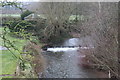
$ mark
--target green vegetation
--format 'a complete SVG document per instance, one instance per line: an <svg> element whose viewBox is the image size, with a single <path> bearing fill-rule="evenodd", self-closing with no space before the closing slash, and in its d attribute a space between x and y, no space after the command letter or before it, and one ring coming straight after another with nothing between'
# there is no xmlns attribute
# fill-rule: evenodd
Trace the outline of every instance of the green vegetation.
<svg viewBox="0 0 120 80"><path fill-rule="evenodd" d="M18 60L9 50L2 50L4 51L0 52L0 56L3 56L1 57L0 58L2 58L2 74L0 74L0 75L5 74L14 74L17 64ZM21 51L22 51L22 48L23 46L26 42L26 40L19 39L14 37L10 36L10 34L6 34L6 38L10 40L12 43L13 41L14 46ZM12 48L9 49L13 52L14 52L14 53L18 58L20 55L20 53ZM0 31L3 32L3 28L0 28ZM0 37L0 42L4 42L3 41ZM0 45L0 46L4 46L4 44ZM5 44L8 45L10 44ZM8 29L7 30L8 32Z"/></svg>
<svg viewBox="0 0 120 80"><path fill-rule="evenodd" d="M9 49L11 50L2 50L2 52L0 52L0 60L2 60L2 64L1 62L0 65L2 65L2 67L0 67L2 71L2 73L0 75L9 75L4 77L5 78L11 78L16 76L12 76L10 75L14 75L16 71L17 66L21 67L20 63L21 64L24 64L25 65L25 69L28 70L30 64L27 64L30 62L26 62L26 60L26 59L25 60L21 54L23 53L23 46L25 46L27 44L28 40L24 38L18 38L17 35L14 35L13 32L10 32L9 28L6 28L7 33L4 35L6 39L10 41L10 44L7 40L4 44L2 44L0 46L4 46L7 45L5 46L10 47ZM31 35L30 40L40 45L43 45L41 44L40 44L36 37L32 36ZM0 34L2 34L6 31L3 30L5 29L1 27L0 30L1 31ZM4 41L1 35L0 40L2 43L3 43ZM27 72L25 76L21 75L23 77L25 77L29 75ZM23 60L21 61L25 61L25 62L22 62L18 59L20 58ZM11 43L13 46L14 47L11 47ZM25 74L26 71L23 70ZM25 57L27 58L29 57Z"/></svg>
<svg viewBox="0 0 120 80"><path fill-rule="evenodd" d="M78 21L79 20L84 20L86 17L82 15L71 15L69 18L69 20L75 20L77 16Z"/></svg>
<svg viewBox="0 0 120 80"><path fill-rule="evenodd" d="M0 3L0 6L5 7L6 6L10 6L15 7L21 10L23 9L20 7L21 3L17 2L12 2L4 1Z"/></svg>
<svg viewBox="0 0 120 80"><path fill-rule="evenodd" d="M0 17L20 17L20 14L0 14Z"/></svg>

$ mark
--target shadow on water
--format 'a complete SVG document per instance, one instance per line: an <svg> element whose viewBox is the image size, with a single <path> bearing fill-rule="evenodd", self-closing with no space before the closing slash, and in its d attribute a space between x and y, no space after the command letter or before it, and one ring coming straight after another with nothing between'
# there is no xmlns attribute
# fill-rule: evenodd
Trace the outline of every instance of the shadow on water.
<svg viewBox="0 0 120 80"><path fill-rule="evenodd" d="M80 62L78 58L80 57L80 56L77 50L78 48L73 49L69 48L65 50L64 48L53 48L55 49L53 49L50 51L43 52L43 53L46 58L48 63L47 68L45 72L45 77L48 78L95 78L99 77L97 76L95 71L87 69L83 69L79 64ZM76 46L83 45L83 41L81 39L75 38L71 38L73 39L69 39L65 41L62 45L63 46ZM49 50L51 49L46 49ZM91 43L90 45L92 45ZM61 49L61 51L59 50ZM57 51L58 49L58 53Z"/></svg>

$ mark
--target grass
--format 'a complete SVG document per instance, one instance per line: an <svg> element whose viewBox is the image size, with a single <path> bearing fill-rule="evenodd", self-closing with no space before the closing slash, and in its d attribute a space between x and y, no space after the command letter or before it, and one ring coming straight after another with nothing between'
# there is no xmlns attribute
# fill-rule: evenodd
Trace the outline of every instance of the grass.
<svg viewBox="0 0 120 80"><path fill-rule="evenodd" d="M14 57L13 56L10 52L11 51L5 50L7 51L2 51L1 56L2 54L2 74L14 74L17 63L17 59Z"/></svg>
<svg viewBox="0 0 120 80"><path fill-rule="evenodd" d="M2 74L1 72L0 75L7 74L14 74L14 72L15 72L18 60L19 59L15 58L9 50L4 50L0 51L0 60L3 62L0 62L0 65L2 65L2 67L0 67L0 70L2 70ZM22 46L25 45L26 41L26 40L19 39L14 37L10 36L9 32L6 36L6 38L10 40L12 42L14 42L14 46L17 46L15 47L21 51L22 50ZM11 48L10 50L17 56L19 57L20 55L17 50L16 52L15 50ZM4 28L0 28L0 35L2 33L3 29ZM3 41L0 37L0 42L4 42ZM0 46L3 46L3 44L0 44ZM9 45L8 43L7 45Z"/></svg>
<svg viewBox="0 0 120 80"><path fill-rule="evenodd" d="M15 17L20 17L20 14L0 14L0 18L1 16L4 17L10 17L8 16Z"/></svg>

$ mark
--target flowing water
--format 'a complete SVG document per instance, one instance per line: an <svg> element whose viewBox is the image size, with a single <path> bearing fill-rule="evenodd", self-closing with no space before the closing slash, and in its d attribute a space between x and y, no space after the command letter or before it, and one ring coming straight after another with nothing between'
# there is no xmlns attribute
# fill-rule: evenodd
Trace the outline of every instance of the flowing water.
<svg viewBox="0 0 120 80"><path fill-rule="evenodd" d="M76 38L72 38L67 40L61 45L64 46L77 46L82 45L82 47L77 47L71 48L67 47L63 48L58 47L56 48L49 48L46 50L48 51L43 53L47 60L48 64L47 63L47 68L45 72L45 77L48 78L96 78L99 76L97 76L95 71L89 69L85 69L83 68L79 65L80 61L80 59L78 58L82 57L77 50L80 48L85 49L90 48L94 48L94 47L91 43L90 41L89 47L84 47L84 45L83 40Z"/></svg>

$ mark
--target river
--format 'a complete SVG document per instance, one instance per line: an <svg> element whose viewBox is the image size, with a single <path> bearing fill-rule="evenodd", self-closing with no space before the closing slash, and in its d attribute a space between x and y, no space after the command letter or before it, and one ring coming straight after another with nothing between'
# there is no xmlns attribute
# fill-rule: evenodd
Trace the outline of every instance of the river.
<svg viewBox="0 0 120 80"><path fill-rule="evenodd" d="M77 47L73 48L69 48L65 47L67 48L49 48L48 47L47 52L43 52L44 55L47 60L47 68L45 72L45 78L98 78L99 76L95 70L90 69L86 69L82 67L79 65L80 61L79 57L80 59L82 56L83 55L79 55L78 49L80 49ZM76 38L72 38L67 40L62 44L60 45L63 46L77 46L81 45L82 46L81 48L87 48L83 46L87 45L83 43L85 42L83 41L85 40ZM88 49L89 48L94 48L94 45L93 47L92 42L90 42L89 38L90 37L86 38L87 41L88 39L90 44L89 45Z"/></svg>

